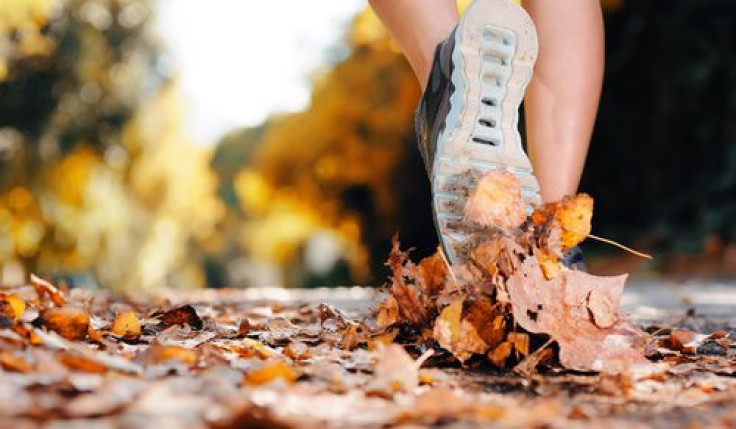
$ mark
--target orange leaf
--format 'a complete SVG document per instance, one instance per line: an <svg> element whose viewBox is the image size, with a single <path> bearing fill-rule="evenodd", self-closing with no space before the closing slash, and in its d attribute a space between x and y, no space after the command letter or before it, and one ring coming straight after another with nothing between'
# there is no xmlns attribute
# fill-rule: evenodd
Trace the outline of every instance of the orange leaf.
<svg viewBox="0 0 736 429"><path fill-rule="evenodd" d="M27 363L24 359L15 355L8 351L0 351L0 365L4 370L17 372L26 373L32 370L32 366Z"/></svg>
<svg viewBox="0 0 736 429"><path fill-rule="evenodd" d="M147 364L160 364L175 360L189 366L194 365L197 361L197 354L195 350L177 346L170 346L158 344L153 344L146 351L144 359Z"/></svg>
<svg viewBox="0 0 736 429"><path fill-rule="evenodd" d="M87 334L90 320L89 315L81 308L70 306L65 307L60 307L50 308L42 310L39 317L43 325L59 334L63 337L70 340L83 340Z"/></svg>
<svg viewBox="0 0 736 429"><path fill-rule="evenodd" d="M0 302L7 302L12 310L14 318L14 322L18 321L26 308L26 302L14 295L0 294Z"/></svg>
<svg viewBox="0 0 736 429"><path fill-rule="evenodd" d="M118 314L112 324L111 331L113 334L130 338L138 338L141 334L141 325L134 311L126 311Z"/></svg>
<svg viewBox="0 0 736 429"><path fill-rule="evenodd" d="M62 292L57 288L47 281L41 278L31 274L31 283L40 299L44 297L48 296L55 305L61 307L66 305L66 301L64 297Z"/></svg>
<svg viewBox="0 0 736 429"><path fill-rule="evenodd" d="M282 360L274 360L248 373L245 380L246 384L255 386L269 383L278 379L282 380L289 384L294 383L299 376L299 373L292 367L288 365Z"/></svg>
<svg viewBox="0 0 736 429"><path fill-rule="evenodd" d="M107 366L99 362L84 356L64 351L60 351L56 356L59 361L70 369L95 374L105 374L108 370Z"/></svg>

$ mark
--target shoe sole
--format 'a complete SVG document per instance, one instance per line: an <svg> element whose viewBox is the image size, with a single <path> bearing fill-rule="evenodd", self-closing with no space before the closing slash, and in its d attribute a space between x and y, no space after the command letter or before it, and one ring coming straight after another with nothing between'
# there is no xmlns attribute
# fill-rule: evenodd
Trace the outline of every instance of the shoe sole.
<svg viewBox="0 0 736 429"><path fill-rule="evenodd" d="M522 147L518 126L518 110L532 75L538 52L536 29L531 19L523 9L507 0L475 0L468 8L458 26L452 60L454 67L451 78L456 90L450 98L450 107L444 130L439 137L433 167L432 185L435 220L445 252L452 265L461 264L467 259L469 234L464 222L464 206L470 190L482 175L491 170L508 169L520 179L523 195L530 209L540 203L539 187L530 162Z"/></svg>

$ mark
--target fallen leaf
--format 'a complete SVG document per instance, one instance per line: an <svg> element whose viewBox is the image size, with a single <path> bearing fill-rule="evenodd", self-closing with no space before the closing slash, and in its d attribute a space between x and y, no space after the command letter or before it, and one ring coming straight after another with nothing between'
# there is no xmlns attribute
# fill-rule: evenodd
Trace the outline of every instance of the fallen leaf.
<svg viewBox="0 0 736 429"><path fill-rule="evenodd" d="M126 311L118 314L112 324L111 331L113 334L129 338L138 338L141 334L141 325L134 311Z"/></svg>
<svg viewBox="0 0 736 429"><path fill-rule="evenodd" d="M566 271L554 280L546 280L537 262L530 258L523 263L521 268L509 281L507 286L516 322L528 331L550 335L560 345L560 362L566 368L585 371L602 371L616 373L624 370L627 365L644 361L642 339L644 334L627 323L620 321L610 328L600 328L591 321L587 303L587 298L593 290L603 295L614 308L618 307L626 276L612 277L598 277L579 271Z"/></svg>
<svg viewBox="0 0 736 429"><path fill-rule="evenodd" d="M188 366L193 366L197 361L197 352L192 349L177 346L163 345L154 342L145 352L143 359L146 364L160 364L167 363L171 361L177 361Z"/></svg>
<svg viewBox="0 0 736 429"><path fill-rule="evenodd" d="M545 231L543 240L550 250L561 252L574 247L587 238L591 231L591 225L594 200L587 194L568 195L560 201L545 204L537 208L532 215L533 223Z"/></svg>
<svg viewBox="0 0 736 429"><path fill-rule="evenodd" d="M70 369L88 373L103 374L108 371L108 367L102 363L85 356L65 351L61 351L56 354L56 359Z"/></svg>
<svg viewBox="0 0 736 429"><path fill-rule="evenodd" d="M303 360L312 357L312 354L309 347L305 344L301 342L296 341L292 342L285 347L283 351L284 355L294 360Z"/></svg>
<svg viewBox="0 0 736 429"><path fill-rule="evenodd" d="M43 309L39 315L39 319L42 325L56 332L63 337L69 340L83 340L87 334L90 321L90 318L86 311L78 307L72 306L56 307Z"/></svg>
<svg viewBox="0 0 736 429"><path fill-rule="evenodd" d="M480 179L476 187L469 196L464 209L466 219L486 227L498 228L505 231L511 231L520 227L527 219L526 206L522 194L519 179L509 171L502 170L488 172Z"/></svg>
<svg viewBox="0 0 736 429"><path fill-rule="evenodd" d="M379 391L390 392L403 391L410 392L419 386L419 368L424 361L416 361L405 351L403 347L397 344L392 344L385 347L379 347L376 363L374 369L374 377L371 383L371 388Z"/></svg>
<svg viewBox="0 0 736 429"><path fill-rule="evenodd" d="M437 341L441 347L450 352L459 360L463 362L470 358L474 354L485 354L490 346L479 334L475 326L469 321L463 317L463 313L465 298L459 298L444 308L435 321L433 336Z"/></svg>
<svg viewBox="0 0 736 429"><path fill-rule="evenodd" d="M418 272L419 286L423 293L429 296L435 296L443 290L448 276L448 269L445 261L440 252L436 252L431 256L422 259L419 264Z"/></svg>
<svg viewBox="0 0 736 429"><path fill-rule="evenodd" d="M55 305L61 307L66 305L66 300L62 292L52 284L45 280L32 274L30 275L31 283L40 299L42 299L47 296Z"/></svg>
<svg viewBox="0 0 736 429"><path fill-rule="evenodd" d="M242 357L247 358L256 357L260 359L268 359L280 355L277 351L256 340L248 338L244 338L240 345L236 345L232 346L232 350Z"/></svg>
<svg viewBox="0 0 736 429"><path fill-rule="evenodd" d="M669 343L671 350L680 351L687 354L694 354L698 351L696 350L711 336L703 334L699 334L686 329L676 329L671 332L669 339Z"/></svg>
<svg viewBox="0 0 736 429"><path fill-rule="evenodd" d="M201 330L204 325L202 320L197 313L194 307L190 305L186 305L167 311L162 314L156 316L160 321L160 326L166 328L176 325L183 325L187 324L196 330Z"/></svg>
<svg viewBox="0 0 736 429"><path fill-rule="evenodd" d="M299 376L299 372L282 360L273 360L255 369L248 372L245 379L245 384L253 386L258 386L270 383L277 380L281 380L289 384L294 383Z"/></svg>
<svg viewBox="0 0 736 429"><path fill-rule="evenodd" d="M392 272L391 283L389 292L396 301L402 320L416 326L421 326L426 322L430 315L429 310L430 306L426 296L422 294L420 289L416 286L418 282L419 271L416 266L408 260L408 255L400 250L398 239L395 235L392 240L392 249L389 257L388 264Z"/></svg>
<svg viewBox="0 0 736 429"><path fill-rule="evenodd" d="M379 328L386 328L402 321L398 304L395 298L391 294L378 304L376 311L376 321Z"/></svg>
<svg viewBox="0 0 736 429"><path fill-rule="evenodd" d="M0 294L0 314L4 315L7 313L8 316L12 315L13 322L18 322L26 308L26 302L14 295L10 294ZM12 311L12 313L6 311L4 308L7 303Z"/></svg>
<svg viewBox="0 0 736 429"><path fill-rule="evenodd" d="M22 358L9 351L4 350L0 350L0 365L4 370L25 373L32 371L33 367L29 364Z"/></svg>

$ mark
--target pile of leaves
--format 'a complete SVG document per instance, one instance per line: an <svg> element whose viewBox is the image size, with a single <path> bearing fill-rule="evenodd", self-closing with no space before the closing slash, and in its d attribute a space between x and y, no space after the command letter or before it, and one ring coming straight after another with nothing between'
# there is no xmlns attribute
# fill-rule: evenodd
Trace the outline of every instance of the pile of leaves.
<svg viewBox="0 0 736 429"><path fill-rule="evenodd" d="M437 344L463 362L475 356L483 356L497 367L510 367L525 374L555 357L567 369L618 373L632 366L646 362L644 352L647 336L626 322L619 313L619 304L626 277L599 277L566 268L562 262L565 254L588 237L591 230L593 199L585 194L567 197L561 201L538 206L528 217L518 178L506 171L493 171L482 177L464 202L465 221L462 232L469 238L454 250L467 261L462 267L450 268L441 251L415 265L400 249L397 238L388 264L393 272L388 298L378 306L378 324L383 330L403 332L401 340L430 346ZM555 343L558 354L550 346Z"/></svg>
<svg viewBox="0 0 736 429"><path fill-rule="evenodd" d="M36 277L26 286L0 288L0 427L32 427L53 423L54 427L128 427L141 425L167 427L310 427L316 425L382 427L389 425L486 424L521 426L587 421L612 424L693 421L726 424L736 392L734 342L723 332L705 336L683 329L653 330L646 355L659 362L655 367L627 371L616 375L571 372L549 369L523 376L487 367L457 366L453 356L420 344L402 346L391 342L407 333L378 328L366 301L358 313L342 312L328 305L252 301L246 291L228 290L185 292L162 291L132 296L114 296L100 291L64 290Z"/></svg>

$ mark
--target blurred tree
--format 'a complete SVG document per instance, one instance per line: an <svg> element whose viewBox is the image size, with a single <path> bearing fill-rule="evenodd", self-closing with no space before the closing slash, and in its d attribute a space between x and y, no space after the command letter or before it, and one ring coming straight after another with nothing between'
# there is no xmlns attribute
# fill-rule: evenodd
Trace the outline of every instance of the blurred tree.
<svg viewBox="0 0 736 429"><path fill-rule="evenodd" d="M20 267L48 274L74 275L91 272L98 281L108 287L198 286L205 282L197 249L204 246L223 210L214 193L215 183L207 164L209 154L195 147L181 131L179 104L165 57L149 30L152 3L133 0L11 0L0 3L0 262L6 279Z"/></svg>

